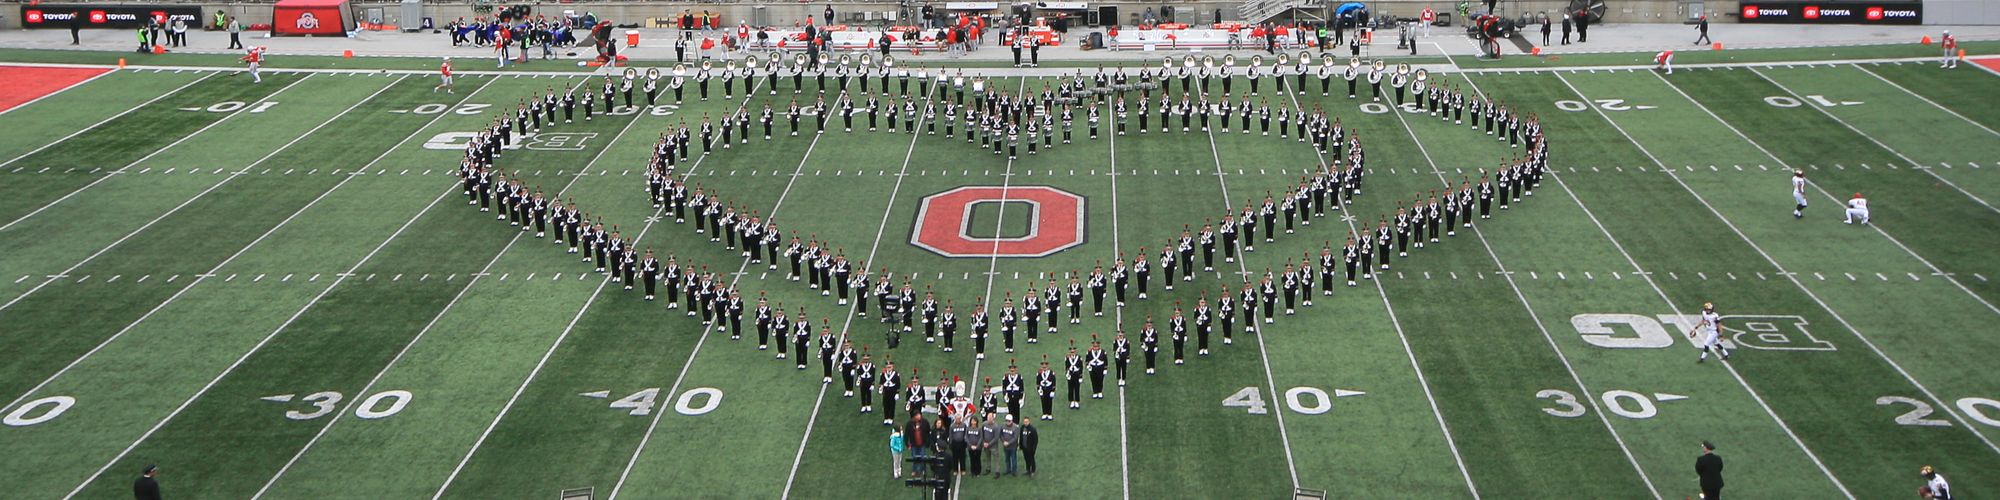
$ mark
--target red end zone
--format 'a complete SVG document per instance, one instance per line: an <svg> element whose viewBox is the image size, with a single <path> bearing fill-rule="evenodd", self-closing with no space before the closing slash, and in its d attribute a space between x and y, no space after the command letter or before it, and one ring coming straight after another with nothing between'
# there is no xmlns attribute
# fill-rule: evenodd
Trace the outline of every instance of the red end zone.
<svg viewBox="0 0 2000 500"><path fill-rule="evenodd" d="M0 66L0 88L9 89L0 95L0 112L8 111L16 107L60 91L112 70L104 68L67 68L8 66Z"/></svg>
<svg viewBox="0 0 2000 500"><path fill-rule="evenodd" d="M2000 57L1973 57L1966 60L1985 68L1997 74L2000 74Z"/></svg>

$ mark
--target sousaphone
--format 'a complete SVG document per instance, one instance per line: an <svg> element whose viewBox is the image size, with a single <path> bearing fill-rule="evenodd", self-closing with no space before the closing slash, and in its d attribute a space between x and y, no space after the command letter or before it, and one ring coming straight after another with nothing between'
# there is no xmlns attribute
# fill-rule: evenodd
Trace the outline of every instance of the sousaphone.
<svg viewBox="0 0 2000 500"><path fill-rule="evenodd" d="M1188 55L1183 57L1183 66L1190 69L1196 66L1197 62L1196 58L1192 55Z"/></svg>
<svg viewBox="0 0 2000 500"><path fill-rule="evenodd" d="M803 67L807 65L808 57L805 53L796 53L793 58L793 66L798 67Z"/></svg>
<svg viewBox="0 0 2000 500"><path fill-rule="evenodd" d="M661 74L660 69L656 67L654 68L650 68L646 71L645 75L649 82L655 82L660 78Z"/></svg>
<svg viewBox="0 0 2000 500"><path fill-rule="evenodd" d="M1277 55L1274 67L1281 67L1290 65L1292 60L1288 54L1282 53Z"/></svg>
<svg viewBox="0 0 2000 500"><path fill-rule="evenodd" d="M636 79L639 75L639 71L635 68L631 68L629 67L624 70L622 74L627 81Z"/></svg>
<svg viewBox="0 0 2000 500"><path fill-rule="evenodd" d="M1428 71L1425 69L1417 69L1415 72L1415 80L1414 89L1419 93L1424 92L1428 86Z"/></svg>
<svg viewBox="0 0 2000 500"><path fill-rule="evenodd" d="M745 68L756 68L762 64L761 60L755 55L751 55L745 58Z"/></svg>
<svg viewBox="0 0 2000 500"><path fill-rule="evenodd" d="M738 62L735 60L730 60L725 62L725 69L731 72L735 71L738 67Z"/></svg>
<svg viewBox="0 0 2000 500"><path fill-rule="evenodd" d="M1172 69L1173 65L1173 58L1170 56L1165 56L1162 60L1162 69L1165 70Z"/></svg>
<svg viewBox="0 0 2000 500"><path fill-rule="evenodd" d="M714 65L712 60L704 60L700 62L700 68L704 71L712 70Z"/></svg>
<svg viewBox="0 0 2000 500"><path fill-rule="evenodd" d="M843 66L849 66L852 62L852 58L851 54L843 54L838 61L839 65Z"/></svg>
<svg viewBox="0 0 2000 500"><path fill-rule="evenodd" d="M1203 56L1201 63L1204 68L1214 68L1216 65L1216 59L1212 56Z"/></svg>
<svg viewBox="0 0 2000 500"><path fill-rule="evenodd" d="M881 64L886 68L894 68L896 61L894 57L887 55L883 55L881 60Z"/></svg>

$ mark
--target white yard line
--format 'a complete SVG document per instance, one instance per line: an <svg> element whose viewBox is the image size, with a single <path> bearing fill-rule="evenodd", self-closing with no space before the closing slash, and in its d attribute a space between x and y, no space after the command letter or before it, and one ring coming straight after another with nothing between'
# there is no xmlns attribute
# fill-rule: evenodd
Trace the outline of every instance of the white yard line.
<svg viewBox="0 0 2000 500"><path fill-rule="evenodd" d="M1483 233L1482 224L1475 224L1472 228L1474 234L1500 272L1500 276L1507 282L1517 299L1522 305L1579 390L1586 394L1597 394L1590 390L1558 342L1553 338L1539 314L1520 288ZM1587 398L1593 412L1611 435L1625 457L1638 474L1654 498L1663 497L1620 433L1611 423L1597 398ZM1392 107L1392 112L1403 126L1433 172L1442 172L1404 116L1402 110ZM1441 173L1437 173L1437 178L1449 188L1451 182Z"/></svg>
<svg viewBox="0 0 2000 500"><path fill-rule="evenodd" d="M341 274L317 295L290 316L269 334L262 339L249 350L243 354L196 392L187 398L169 414L162 418L148 430L71 491L69 495L74 496L143 443L159 430L165 426L242 364L259 351L280 333L284 331L294 322L302 316L348 277L354 276L356 271L365 264L446 196L451 192L448 188L423 209L404 223L394 232L366 254L345 272ZM401 146L400 142L397 147L392 147L361 168L363 169L375 165ZM496 80L489 79L486 83L466 96L460 104ZM440 113L418 131L428 128L446 115ZM195 284L201 282L203 276L199 276L179 293L184 293ZM350 176L333 187L336 189L357 176ZM223 266L219 265L205 274L213 275ZM147 318L143 317L134 321L133 326ZM273 228L271 232L267 232L264 236L268 236L277 229ZM132 325L127 325L126 330L132 329ZM298 213L303 213L306 209L302 208ZM150 316L153 312L148 312L146 316ZM333 191L329 188L328 195ZM320 201L315 198L314 203ZM322 199L327 195L323 193ZM311 208L310 203L306 208Z"/></svg>
<svg viewBox="0 0 2000 500"><path fill-rule="evenodd" d="M61 94L69 90L80 87L103 77L113 74L117 70L112 70L100 73L62 88L0 111L0 117L17 110L22 109L48 98Z"/></svg>
<svg viewBox="0 0 2000 500"><path fill-rule="evenodd" d="M47 144L0 163L0 167L5 167L23 158L27 157L95 129L98 127L143 108L148 105L172 96L213 76L218 73L211 72L186 84L145 101L126 110L106 118Z"/></svg>
<svg viewBox="0 0 2000 500"><path fill-rule="evenodd" d="M189 83L98 122L90 126L76 131L56 141L37 148L0 164L2 167L73 138L115 119L138 110L154 102L176 94L180 91L204 80L214 73L210 73ZM44 211L74 196L111 178L118 171L107 172L98 178L7 223L0 226L0 233L19 223Z"/></svg>
<svg viewBox="0 0 2000 500"><path fill-rule="evenodd" d="M1285 410L1279 409L1271 412L1275 416L1284 452L1292 488L1296 490L1300 485L1293 450L1284 418ZM1223 206L1225 213L1234 208L1227 188L1226 175L1220 156L1219 149L1212 131L1204 130L1210 145ZM1264 339L1272 325L1267 323L1257 330L1255 337L1268 389L1273 396L1284 394L1277 389L1266 346ZM1242 273L1238 277L1248 277L1250 272L1247 268L1247 255L1239 255L1237 262ZM1246 317L1247 324L1255 324L1255 317Z"/></svg>
<svg viewBox="0 0 2000 500"><path fill-rule="evenodd" d="M1115 259L1123 259L1119 253L1122 246L1120 239L1117 180L1120 174L1116 156L1115 141L1118 134L1114 133L1109 135L1109 147L1108 152L1110 188L1112 243L1109 253ZM1126 393L1122 380L1118 386L1121 495L1121 499L1130 500L1129 446ZM1114 331L1122 333L1124 308L1114 305Z"/></svg>
<svg viewBox="0 0 2000 500"><path fill-rule="evenodd" d="M465 467L511 410L528 387L535 381L555 352L565 341L609 282L608 276L600 284L542 356L500 410L484 429L474 443L457 463L452 471L434 494L432 499L441 498L463 471ZM632 243L635 249L638 243L660 219L664 209L658 209L646 221ZM744 100L735 111L740 114L753 97L757 88L754 84L747 92ZM704 155L691 165L686 175L691 175L710 155ZM614 138L598 156L608 152L616 143ZM711 330L704 326L701 339L704 340ZM695 348L697 353L702 342L698 341ZM656 420L664 411L654 416ZM634 125L640 117L635 116ZM595 158L590 164L597 163ZM713 143L704 143L705 147ZM743 275L737 274L737 280ZM692 353L689 362L693 359Z"/></svg>
<svg viewBox="0 0 2000 500"><path fill-rule="evenodd" d="M1935 107L1974 126L1979 128L1996 137L2000 137L2000 132L1983 124L1973 120L1899 84L1887 79L1859 64L1853 64L1852 66L1875 78Z"/></svg>
<svg viewBox="0 0 2000 500"><path fill-rule="evenodd" d="M9 411L16 405L83 362L121 337L145 320L166 307L230 263L247 252L351 180L355 176L348 176L313 199L246 245L191 281L179 290L106 339L4 406L0 411ZM326 125L379 95L396 83L389 84L321 124ZM258 161L259 163L285 150L298 141L294 140ZM312 134L309 130L301 139Z"/></svg>
<svg viewBox="0 0 2000 500"><path fill-rule="evenodd" d="M1915 160L1855 127L1843 119L1826 110L1824 106L1810 105L1804 106L1815 110L1886 151L1890 152L1910 165L1958 191L1963 195L1999 215L2000 210L1980 197L1964 189L1950 180L1939 175ZM1803 96L1754 68L1750 68L1751 72L1756 75L1803 102L1807 102Z"/></svg>
<svg viewBox="0 0 2000 500"><path fill-rule="evenodd" d="M248 172L252 168L310 135L309 131L260 159L214 184L101 249L87 256L80 261L5 303L0 305L0 310L5 310L30 295L57 280L56 276L66 275L116 247L160 221L199 200L209 193ZM246 114L246 111L237 111L216 121L153 152L121 169L136 165L201 133L234 117ZM266 102L271 98L310 78L308 77L297 80L247 107L253 107L258 103Z"/></svg>
<svg viewBox="0 0 2000 500"><path fill-rule="evenodd" d="M1004 213L1008 204L1015 160L1009 157L1003 172L999 207L996 212L995 241L992 247L982 308L989 311L993 296L992 291L998 276L997 265L999 258L998 250L1001 240L999 236L1004 226ZM967 397L979 394L979 369L983 360L975 357L972 369L967 375L968 388ZM951 496L952 500L959 499L963 488L963 475L956 475L952 478ZM1026 88L1027 77L1019 77L1020 84L1017 88L1016 95ZM1039 332L1029 332L1033 336ZM1023 419L1017 415L1017 420Z"/></svg>
<svg viewBox="0 0 2000 500"><path fill-rule="evenodd" d="M1872 223L1867 226L1931 270L1933 274L1941 277L1949 282L1996 314L2000 314L2000 308L1967 287L1927 259L1923 257L1878 226ZM1777 163L1783 168L1797 170L1757 142L1751 139L1740 130L1680 89L1662 76L1655 73L1671 89L1688 100L1705 113ZM1813 188L1838 206L1844 206L1844 201L1827 191L1817 183L1809 183ZM1860 331L1855 330L1858 337Z"/></svg>
<svg viewBox="0 0 2000 500"><path fill-rule="evenodd" d="M1672 178L1770 264L1785 279L1791 282L1906 380L1934 402L1963 427L1970 430L1993 451L2000 452L2000 447L1964 419L1962 415L1920 382L1841 315L1821 299L1792 273L1725 217L1703 197L1670 169L1640 146L1641 151ZM1673 90L1744 140L1764 153L1785 168L1792 168L1780 158L1749 138L1734 126L1721 118L1704 105L1687 94L1662 76L1653 73ZM1953 283L1957 283L1921 257L1903 247L1905 251ZM1898 245L1903 245L1877 227L1877 232ZM1838 203L1838 199L1813 184L1822 194ZM1986 302L1961 284L1960 288L1975 298Z"/></svg>
<svg viewBox="0 0 2000 500"><path fill-rule="evenodd" d="M886 226L898 192L913 156L917 141L923 135L921 123L914 128L919 131L913 135L911 143L906 152L906 156L884 210L884 216L878 228L878 234L872 244L867 258L863 263L873 263L879 249L879 244L886 233ZM780 498L787 498L794 483L819 412L830 384L822 384L804 431ZM635 451L610 498L615 498L643 448L643 441L640 449ZM854 313L859 307L859 302L855 302L853 307L849 307L849 312L838 335L840 344L845 343L846 333L854 318ZM788 182L784 192L789 193L810 157L813 148L809 145L806 155L801 161L797 171ZM685 366L674 385L677 389L687 373L687 366ZM823 133L816 133L812 144L816 145ZM776 216L778 207L774 206L771 215ZM781 194L779 201L780 206L785 196ZM861 269L862 275L866 276L867 270ZM647 437L649 438L653 429L649 428ZM847 286L843 282L833 286ZM943 91L934 86L933 90ZM793 354L803 356L803 352ZM659 421L656 416L655 425ZM744 267L748 265L747 258ZM744 269L740 267L739 274ZM688 366L692 364L692 357ZM862 293L868 293L865 289Z"/></svg>
<svg viewBox="0 0 2000 500"><path fill-rule="evenodd" d="M441 310L380 370L355 394L367 394L431 331L480 280L490 274L491 270L527 232L518 230L504 247L476 273L467 282ZM360 398L354 398L333 415L314 435L311 439L290 457L283 466L258 489L252 498L262 498L283 476L294 465L346 415L352 412L353 407L360 402ZM570 179L551 199L559 198L585 176L573 174ZM614 144L638 122L642 115L636 113L633 118L608 144ZM584 166L587 171L609 150L608 146ZM583 87L579 84L572 91Z"/></svg>
<svg viewBox="0 0 2000 500"><path fill-rule="evenodd" d="M1729 373L1749 394L1758 405L1785 433L1843 495L1851 499L1855 497L1830 470L1819 457L1792 429L1748 382L1733 365L1725 359L1719 361ZM1633 268L1634 274L1639 275L1673 311L1677 315L1682 315L1682 310L1655 281L1652 273L1648 273L1610 232L1558 174L1551 168L1548 174L1577 204L1584 213ZM1643 152L1647 151L1600 107L1591 106L1604 121L1610 124ZM1565 78L1556 73L1557 78L1570 90L1586 102L1593 102Z"/></svg>
<svg viewBox="0 0 2000 500"><path fill-rule="evenodd" d="M666 412L654 412L653 420L646 425L646 434L642 434L637 446L632 446L632 456L626 459L626 465L618 474L618 482L612 485L612 492L605 498L618 498L618 492L624 489L624 483L632 474L632 466L638 465L638 456L646 451L646 444L652 443L652 435L660 429L660 418L666 416ZM792 184L796 184L801 173L806 171L806 160L812 157L812 152L825 134L812 134L812 142L806 143L806 153L798 159L798 166L784 186L770 210L769 221L778 216L778 208L784 207L784 199L792 193ZM712 334L713 330L704 326L701 337L694 340L694 348L688 351L688 359L680 365L680 374L674 375L674 384L668 387L666 394L680 394L680 385L688 379L688 370L694 367L694 359L702 353L702 346L708 345L708 334ZM750 258L744 258L744 263L736 267L736 277L729 281L732 286L744 278L744 270L750 267ZM758 82L743 99L746 106L763 82ZM700 168L701 160L694 160L694 164L682 178L682 180L694 175L694 168ZM777 342L784 342L781 337Z"/></svg>
<svg viewBox="0 0 2000 500"><path fill-rule="evenodd" d="M1481 497L1458 448L1452 433L1442 414L1432 390L1395 312L1381 279L1387 275L1379 275L1373 281L1402 347L1416 376L1430 409L1445 439L1445 443L1453 455L1454 461L1469 492L1476 499ZM1346 211L1349 207L1341 207L1342 213L1338 214L1348 227L1351 234L1366 234L1356 227L1356 219L1349 219ZM1321 169L1330 168L1323 154L1314 147L1315 154ZM1300 105L1295 92L1290 98L1296 107ZM1333 196L1340 196L1337 192Z"/></svg>

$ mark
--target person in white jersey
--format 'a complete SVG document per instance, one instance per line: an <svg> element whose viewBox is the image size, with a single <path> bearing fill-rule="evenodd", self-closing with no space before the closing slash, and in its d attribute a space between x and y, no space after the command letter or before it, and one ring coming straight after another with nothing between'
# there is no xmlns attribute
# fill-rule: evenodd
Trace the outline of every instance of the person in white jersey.
<svg viewBox="0 0 2000 500"><path fill-rule="evenodd" d="M1729 360L1730 352L1721 344L1719 326L1720 316L1715 312L1713 302L1703 304L1699 322L1693 329L1688 332L1687 336L1694 341L1695 346L1701 353L1697 362L1703 364L1712 350L1717 352L1724 361Z"/></svg>
<svg viewBox="0 0 2000 500"><path fill-rule="evenodd" d="M1853 224L1858 217L1861 224L1869 224L1870 220L1869 211L1866 198L1861 193L1857 192L1853 196L1847 203L1845 224Z"/></svg>

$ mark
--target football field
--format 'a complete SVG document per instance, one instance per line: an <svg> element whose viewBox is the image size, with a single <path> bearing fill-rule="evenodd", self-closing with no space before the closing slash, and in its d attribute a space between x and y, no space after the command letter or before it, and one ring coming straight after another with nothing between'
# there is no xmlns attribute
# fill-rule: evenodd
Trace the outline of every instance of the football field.
<svg viewBox="0 0 2000 500"><path fill-rule="evenodd" d="M1071 142L1009 159L927 120L912 135L832 118L820 134L809 115L793 137L784 110L813 101L816 82L696 95L544 125L494 162L532 189L575 204L643 247L740 289L752 316L757 299L830 330L927 387L955 379L983 391L1014 365L1032 382L1042 361L1061 373L1066 352L1159 322L1161 366L1149 376L1135 351L1129 382L1071 409L1059 383L1054 421L1041 421L1037 477L962 477L963 498L1280 498L1306 487L1334 497L1676 498L1699 492L1692 464L1705 439L1727 460L1728 493L1753 498L1883 498L1908 495L1925 464L1947 474L1958 492L2000 491L2000 379L1992 369L2000 338L2000 75L1973 62L1945 71L1926 59L1719 64L1664 73L1630 67L1432 69L1431 79L1538 116L1550 144L1550 175L1530 194L1349 287L1342 282L1260 325L1174 365L1166 318L1331 249L1409 203L1519 160L1526 149L1415 107L1358 99L1264 81L1252 101L1283 109L1323 109L1366 145L1366 183L1351 204L1255 245L1255 252L1167 282L1156 266L1148 299L1069 316L1004 353L996 325L984 360L973 357L969 316L1172 243L1292 187L1338 159L1274 128L1160 122L1119 134L1109 108L1095 139L1080 108ZM27 498L123 498L141 468L158 463L169 494L197 498L548 498L577 487L601 497L880 498L919 494L892 476L881 400L870 414L813 360L802 369L758 347L753 324L738 339L596 272L561 246L469 206L456 174L468 140L521 102L578 85L593 93L605 76L566 72L465 74L447 94L430 72L277 70L256 83L233 68L142 68L54 75L49 67L6 66L0 82L69 81L0 114L0 283L0 485ZM956 308L962 328L954 353L925 342L921 323L891 349L879 318L789 279L786 264L753 263L650 203L645 170L663 132L771 105L777 133L690 155L675 175L781 227ZM1712 301L1734 355L1701 363L1686 334ZM1042 256L958 255L930 241L1053 243ZM1059 80L988 69L992 90L1036 94ZM1871 224L1843 224L1843 204L1858 192L1870 200ZM1806 172L1809 207L1793 218L1792 170ZM1239 77L1228 102L1241 101L1250 84ZM954 89L910 85L949 100ZM1025 412L1041 411L1031 386Z"/></svg>

